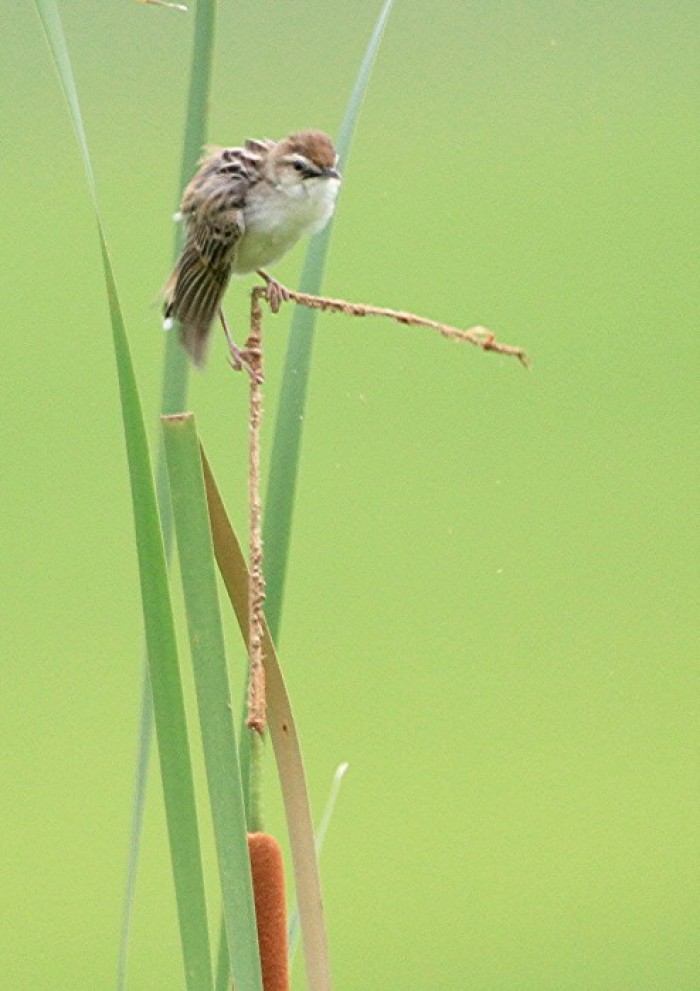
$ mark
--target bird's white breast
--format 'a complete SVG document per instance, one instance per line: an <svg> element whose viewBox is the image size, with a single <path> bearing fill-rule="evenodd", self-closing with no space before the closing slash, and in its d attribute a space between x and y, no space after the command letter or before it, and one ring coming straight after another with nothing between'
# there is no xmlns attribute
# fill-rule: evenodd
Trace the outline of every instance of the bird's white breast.
<svg viewBox="0 0 700 991"><path fill-rule="evenodd" d="M268 186L257 196L249 196L243 211L245 231L237 246L233 268L235 273L247 273L264 267L279 259L302 237L311 235L321 230L332 216L340 181L331 178L309 180L287 188Z"/></svg>

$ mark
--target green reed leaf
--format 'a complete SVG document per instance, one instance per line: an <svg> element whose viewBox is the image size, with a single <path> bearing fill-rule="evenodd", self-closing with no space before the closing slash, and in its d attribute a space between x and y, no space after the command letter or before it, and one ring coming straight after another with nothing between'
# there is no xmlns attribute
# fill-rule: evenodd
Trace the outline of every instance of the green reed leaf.
<svg viewBox="0 0 700 991"><path fill-rule="evenodd" d="M282 613L284 586L287 568L307 391L317 312L300 306L295 308L291 326L274 435L270 471L265 508L263 541L265 546L266 616L274 641L278 641ZM393 1L385 1L369 42L347 105L337 141L337 146L342 168L346 174L353 134ZM333 225L333 221L310 242L300 282L300 291L315 294L320 292Z"/></svg>
<svg viewBox="0 0 700 991"><path fill-rule="evenodd" d="M213 550L198 438L193 413L162 417L163 433L180 567L183 586L204 756L221 885L223 917L231 969L237 991L262 991L262 980L246 828L246 819L235 735Z"/></svg>
<svg viewBox="0 0 700 991"><path fill-rule="evenodd" d="M190 80L177 200L195 170L206 136L213 56L216 0L196 0ZM137 758L132 806L129 857L120 942L118 991L124 991L126 984L126 965L141 841L152 740L153 704L147 666L144 662L141 690ZM161 413L170 414L184 411L189 381L189 364L183 349L179 346L176 332L165 337L164 366L161 400ZM172 524L167 475L163 450L159 443L156 471L156 493L161 516L166 557L169 561L172 543ZM174 257L179 253L183 229L178 225L175 232Z"/></svg>
<svg viewBox="0 0 700 991"><path fill-rule="evenodd" d="M167 573L165 555L143 415L121 309L99 209L96 186L69 55L55 0L35 0L76 134L95 213L111 322L131 489L150 682L152 687L156 728L186 981L188 991L211 991L213 985L206 906L195 801L184 706Z"/></svg>
<svg viewBox="0 0 700 991"><path fill-rule="evenodd" d="M308 986L309 991L331 991L331 979L327 940L309 799L299 741L289 698L268 626L264 622L262 636L266 687L268 727L274 750L286 817L302 934ZM231 525L207 460L202 453L206 490L216 561L236 616L244 641L248 642L248 592L249 576L240 545ZM218 973L223 982L225 978L225 961L220 956ZM217 991L225 985L217 983Z"/></svg>

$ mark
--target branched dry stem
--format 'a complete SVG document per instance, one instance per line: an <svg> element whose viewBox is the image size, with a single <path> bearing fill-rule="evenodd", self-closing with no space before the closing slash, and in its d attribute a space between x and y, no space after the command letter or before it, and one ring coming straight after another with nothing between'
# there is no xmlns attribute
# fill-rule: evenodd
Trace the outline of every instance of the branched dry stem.
<svg viewBox="0 0 700 991"><path fill-rule="evenodd" d="M272 311L277 312L283 302L291 302L317 310L357 317L373 316L389 318L404 325L434 329L444 337L471 344L484 350L515 357L525 367L530 367L525 349L499 342L491 331L481 326L461 329L408 312L297 292L282 285L261 269L259 273L265 284L255 286L251 293L251 311L250 334L243 350L238 349L232 339L222 312L221 319L231 352L231 364L236 370L246 369L250 380L249 468L250 578L249 595L249 676L247 725L262 735L266 726L265 681L262 652L262 626L265 589L263 566L260 484L260 431L262 416L262 392L263 372L262 349L262 299L266 300Z"/></svg>
<svg viewBox="0 0 700 991"><path fill-rule="evenodd" d="M288 301L325 312L339 313L359 317L372 316L385 317L405 325L432 329L438 331L442 336L467 343L485 350L516 357L525 367L529 367L529 361L524 348L499 342L493 333L486 328L479 326L463 329L458 328L408 312L364 304L353 303L343 300L297 292L279 284L264 271L259 273L266 283L268 300L275 311L281 303Z"/></svg>

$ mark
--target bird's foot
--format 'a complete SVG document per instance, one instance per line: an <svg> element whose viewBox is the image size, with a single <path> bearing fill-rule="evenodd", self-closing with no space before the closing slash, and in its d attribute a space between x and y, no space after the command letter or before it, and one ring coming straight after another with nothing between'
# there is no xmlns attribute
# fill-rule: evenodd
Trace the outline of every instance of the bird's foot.
<svg viewBox="0 0 700 991"><path fill-rule="evenodd" d="M229 346L230 355L229 363L234 370L238 371L245 370L253 383L261 385L264 380L262 375L258 368L260 361L261 353L259 349L255 348L240 348L232 342Z"/></svg>
<svg viewBox="0 0 700 991"><path fill-rule="evenodd" d="M262 353L259 349L247 346L243 348L238 347L232 337L222 310L219 311L220 318L229 350L229 363L234 370L238 371L245 370L253 383L260 385L263 381L263 376L260 370Z"/></svg>
<svg viewBox="0 0 700 991"><path fill-rule="evenodd" d="M283 302L288 302L290 298L290 291L283 285L263 270L258 270L257 274L263 279L266 284L266 298L272 312L277 314Z"/></svg>

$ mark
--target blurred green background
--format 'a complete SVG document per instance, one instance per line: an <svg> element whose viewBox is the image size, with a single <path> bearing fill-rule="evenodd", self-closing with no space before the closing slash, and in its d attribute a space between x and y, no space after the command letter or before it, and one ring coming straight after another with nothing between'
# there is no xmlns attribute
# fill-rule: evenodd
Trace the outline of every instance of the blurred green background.
<svg viewBox="0 0 700 991"><path fill-rule="evenodd" d="M330 316L320 320L309 399L281 648L318 815L338 762L350 763L322 863L336 989L611 990L700 988L697 683L698 269L692 234L698 215L698 6L695 2L586 4L397 0L364 106L341 198L326 283L327 293L416 311L460 326L482 323L530 352L534 369L444 341L432 332ZM113 987L126 861L141 669L142 629L130 504L107 308L94 225L77 149L32 3L11 3L6 11L2 72L3 300L3 688L0 700L3 806L1 987L68 989ZM91 4L61 4L151 439L156 440L163 341L156 300L171 258L193 16L127 2ZM220 7L209 138L223 144L311 125L336 130L380 2L241 2ZM130 964L132 989L183 988L159 782L152 776ZM192 376L191 404L234 520L245 533L246 381L230 373L218 340L206 373ZM289 312L267 321L266 452L270 448ZM283 819L271 765L266 788L269 827L282 834ZM228 294L228 317L243 326L245 283ZM298 277L301 248L275 269L291 285ZM230 619L231 660L242 681L244 659Z"/></svg>

